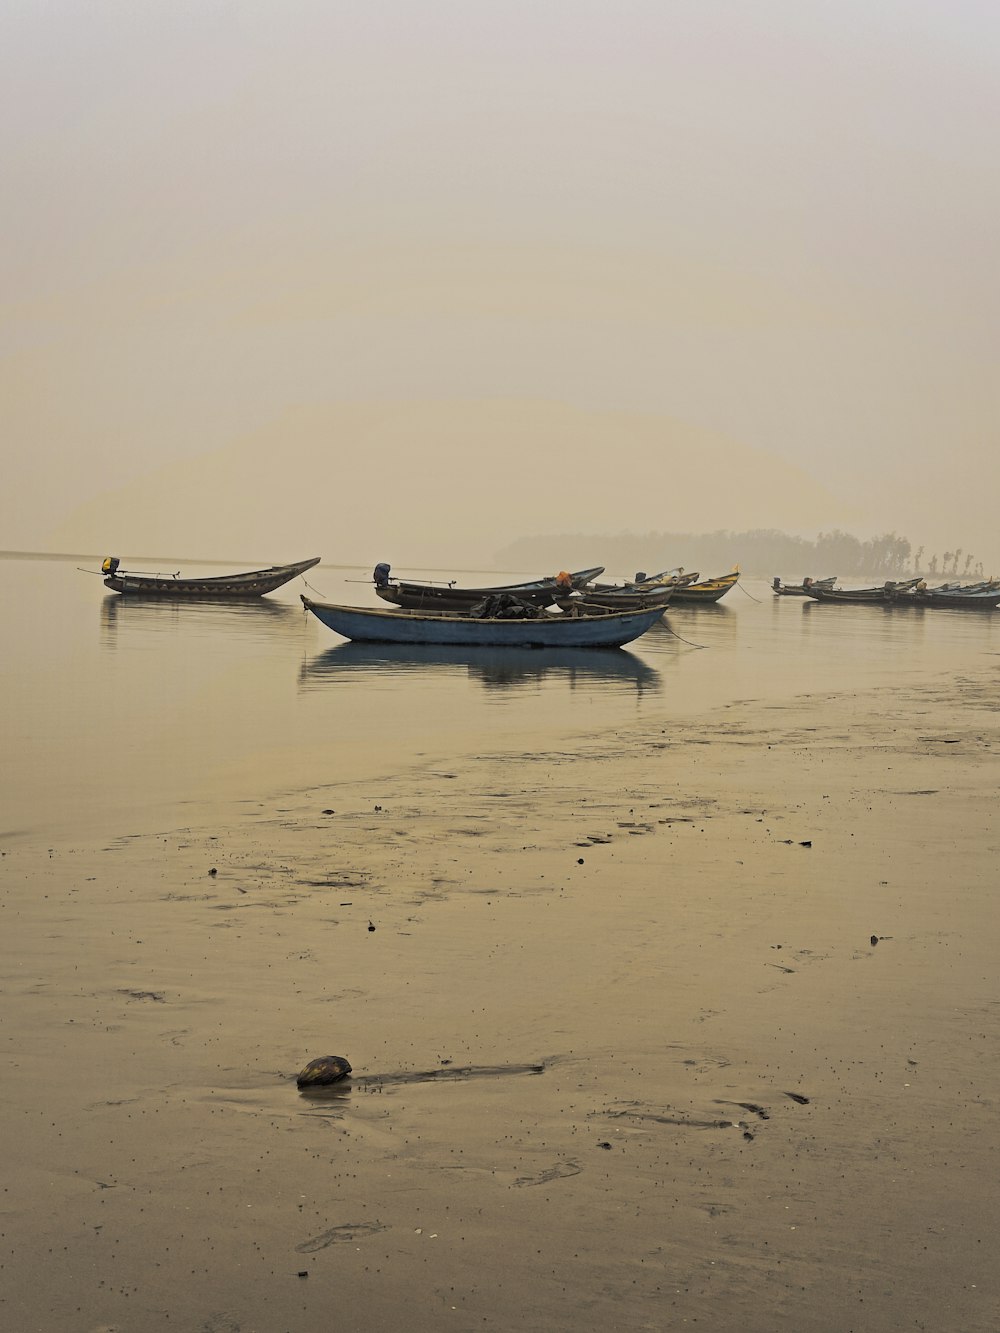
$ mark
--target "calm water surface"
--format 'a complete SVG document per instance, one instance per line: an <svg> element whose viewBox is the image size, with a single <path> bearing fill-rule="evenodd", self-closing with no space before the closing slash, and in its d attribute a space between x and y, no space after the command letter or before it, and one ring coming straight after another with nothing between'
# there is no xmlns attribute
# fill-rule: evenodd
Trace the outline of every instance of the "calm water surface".
<svg viewBox="0 0 1000 1333"><path fill-rule="evenodd" d="M442 764L463 753L560 748L575 734L611 731L638 721L661 730L734 701L825 691L849 692L894 681L992 666L1000 649L1000 614L896 611L774 598L766 581L747 579L716 606L671 608L665 622L623 651L408 649L347 644L305 613L298 602L302 579L256 603L167 605L127 600L106 591L100 579L77 571L76 561L4 560L0 560L4 628L0 831L5 836L102 836L199 822L237 801L274 808L282 792L320 784L345 784L354 799L378 799L378 778L419 761ZM308 573L310 594L326 600L376 606L367 570L320 565ZM458 575L460 582L515 581L519 572L497 574Z"/></svg>

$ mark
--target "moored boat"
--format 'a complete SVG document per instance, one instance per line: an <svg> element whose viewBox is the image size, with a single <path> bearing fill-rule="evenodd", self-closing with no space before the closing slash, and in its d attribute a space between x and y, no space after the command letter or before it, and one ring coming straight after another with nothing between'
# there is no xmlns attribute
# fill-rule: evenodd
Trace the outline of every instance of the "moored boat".
<svg viewBox="0 0 1000 1333"><path fill-rule="evenodd" d="M316 602L302 594L302 604L328 628L350 640L373 643L481 645L525 647L618 647L635 640L662 617L663 607L617 612L602 610L584 614L542 612L523 618L477 617L459 613L372 609Z"/></svg>
<svg viewBox="0 0 1000 1333"><path fill-rule="evenodd" d="M647 590L655 588L677 588L697 583L701 577L698 572L686 573L681 567L670 570L665 570L653 575L649 575L643 572L637 572L632 579L620 584L610 584L593 582L591 586L598 591L615 591L623 588L639 590Z"/></svg>
<svg viewBox="0 0 1000 1333"><path fill-rule="evenodd" d="M971 591L961 590L939 590L923 589L916 587L910 595L915 605L938 609L960 609L993 610L1000 604L1000 590L993 588L983 588Z"/></svg>
<svg viewBox="0 0 1000 1333"><path fill-rule="evenodd" d="M915 599L906 596L922 580L915 578L904 582L888 581L881 586L857 589L821 588L814 585L806 590L806 596L824 603L841 603L887 605L916 605Z"/></svg>
<svg viewBox="0 0 1000 1333"><path fill-rule="evenodd" d="M737 584L740 576L738 566L728 574L704 581L679 586L674 589L672 604L717 602Z"/></svg>
<svg viewBox="0 0 1000 1333"><path fill-rule="evenodd" d="M804 597L810 595L810 589L833 589L836 583L836 576L831 576L827 578L817 580L807 577L799 585L782 583L781 578L775 577L772 584L773 591L776 595Z"/></svg>
<svg viewBox="0 0 1000 1333"><path fill-rule="evenodd" d="M605 567L595 567L571 573L567 572L517 584L469 588L457 586L453 583L434 584L430 582L392 579L388 563L377 564L373 576L376 595L399 608L419 610L468 611L477 603L490 596L508 594L541 607L553 605L557 597L583 587L601 574Z"/></svg>
<svg viewBox="0 0 1000 1333"><path fill-rule="evenodd" d="M568 595L557 597L556 604L564 611L571 612L575 609L601 608L611 610L625 610L667 606L674 595L674 587L668 586L643 588L633 585L614 586L594 585Z"/></svg>
<svg viewBox="0 0 1000 1333"><path fill-rule="evenodd" d="M119 557L106 557L101 564L105 586L119 594L165 599L228 600L258 597L275 590L319 563L321 557L315 557L292 564L227 575L183 579L180 574L168 575L129 572L121 569Z"/></svg>

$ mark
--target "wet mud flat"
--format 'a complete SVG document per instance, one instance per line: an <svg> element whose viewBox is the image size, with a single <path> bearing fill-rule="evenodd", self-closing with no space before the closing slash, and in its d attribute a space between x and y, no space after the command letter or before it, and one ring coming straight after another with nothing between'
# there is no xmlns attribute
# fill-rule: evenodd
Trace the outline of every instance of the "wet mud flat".
<svg viewBox="0 0 1000 1333"><path fill-rule="evenodd" d="M735 705L707 719L581 736L574 745L406 771L362 784L334 773L329 784L205 817L205 825L45 846L9 834L0 845L5 1074L0 1316L5 1327L51 1331L192 1329L202 1333L407 1329L620 1329L995 1330L1000 1309L992 1252L997 1222L1000 1003L995 984L1000 918L995 902L997 747L992 681L984 675L850 697ZM306 1061L332 1053L349 1059L354 1074L321 1095L299 1093L294 1078Z"/></svg>

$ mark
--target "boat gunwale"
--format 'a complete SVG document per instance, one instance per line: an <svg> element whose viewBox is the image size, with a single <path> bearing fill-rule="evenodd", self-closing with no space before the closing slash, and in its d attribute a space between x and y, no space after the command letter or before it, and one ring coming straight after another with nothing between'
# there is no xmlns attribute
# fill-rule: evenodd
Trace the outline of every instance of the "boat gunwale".
<svg viewBox="0 0 1000 1333"><path fill-rule="evenodd" d="M576 616L566 612L555 614L545 611L539 616L527 617L474 617L459 611L429 613L417 608L397 608L391 611L380 608L362 607L319 601L300 593L300 599L307 610L317 609L339 611L365 616L374 620L389 621L408 619L448 623L529 625L541 623L557 624L585 620L602 620L608 617L639 617L654 611L662 612L665 608L660 606L622 609L597 608L605 614Z"/></svg>

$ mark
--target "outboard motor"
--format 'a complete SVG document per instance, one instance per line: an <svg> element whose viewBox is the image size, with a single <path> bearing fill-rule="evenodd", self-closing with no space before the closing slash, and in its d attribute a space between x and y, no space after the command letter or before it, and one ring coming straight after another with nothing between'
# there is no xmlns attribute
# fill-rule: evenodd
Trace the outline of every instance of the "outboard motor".
<svg viewBox="0 0 1000 1333"><path fill-rule="evenodd" d="M637 571L634 576L633 583L638 584L646 582L648 576L645 571Z"/></svg>
<svg viewBox="0 0 1000 1333"><path fill-rule="evenodd" d="M388 586L391 565L385 562L381 562L375 565L373 574L374 582L376 587L384 587Z"/></svg>
<svg viewBox="0 0 1000 1333"><path fill-rule="evenodd" d="M781 583L780 577L774 576L772 586L775 591L779 590Z"/></svg>
<svg viewBox="0 0 1000 1333"><path fill-rule="evenodd" d="M117 557L105 557L102 562L101 568L101 572L110 577L114 576L118 569L120 564L120 559Z"/></svg>

